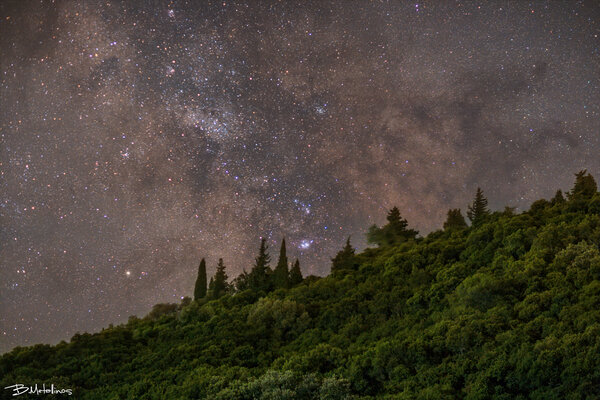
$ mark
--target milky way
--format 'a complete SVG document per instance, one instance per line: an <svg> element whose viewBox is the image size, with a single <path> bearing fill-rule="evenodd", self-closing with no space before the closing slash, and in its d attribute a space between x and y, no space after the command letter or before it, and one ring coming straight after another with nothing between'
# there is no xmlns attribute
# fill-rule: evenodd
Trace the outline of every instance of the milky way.
<svg viewBox="0 0 600 400"><path fill-rule="evenodd" d="M282 237L287 238L289 256L299 257L304 274L327 275L331 259L350 234L358 249L366 245L364 233L370 224L384 222L386 211L396 204L410 225L424 234L441 227L447 208L464 208L480 185L495 209L511 205L525 210L532 201L570 187L575 172L586 167L593 174L600 174L599 61L600 9L596 2L302 2L225 2L186 2L4 1L0 6L0 257L0 350L40 342L51 343L147 313L153 303L178 301L192 292L197 265L206 256L209 274L215 272L217 257L223 257L230 277L250 268L262 237L267 237L273 256Z"/></svg>

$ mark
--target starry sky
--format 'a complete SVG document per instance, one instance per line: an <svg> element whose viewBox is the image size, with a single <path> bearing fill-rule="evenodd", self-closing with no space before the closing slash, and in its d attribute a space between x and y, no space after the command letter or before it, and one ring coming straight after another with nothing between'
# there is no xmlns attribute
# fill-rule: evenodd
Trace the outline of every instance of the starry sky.
<svg viewBox="0 0 600 400"><path fill-rule="evenodd" d="M267 237L273 260L284 235L292 258L299 257L304 274L326 275L333 257L349 235L358 249L366 247L364 234L371 223L383 224L387 210L396 204L410 225L424 234L441 227L448 208L465 208L480 185L494 210L509 205L525 210L532 201L571 187L575 172L584 168L599 175L600 6L597 2L423 1L198 2L194 1L1 1L0 14L0 352L18 346L69 339L75 332L97 331L111 323L122 323L131 315L145 315L156 302L176 302L191 294L200 258L207 258L209 276L215 271L217 259L223 256L230 278L251 267L262 237Z"/></svg>

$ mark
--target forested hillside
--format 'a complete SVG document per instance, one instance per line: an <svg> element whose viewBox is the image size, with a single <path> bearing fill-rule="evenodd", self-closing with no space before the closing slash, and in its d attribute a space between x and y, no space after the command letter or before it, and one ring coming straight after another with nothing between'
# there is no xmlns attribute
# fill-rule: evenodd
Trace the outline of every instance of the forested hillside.
<svg viewBox="0 0 600 400"><path fill-rule="evenodd" d="M444 228L422 238L408 226L397 208L389 212L387 225L369 228L368 239L375 246L356 255L349 241L332 262L332 273L324 278L312 277L277 288L237 282L237 289L220 290L218 297L199 288L196 300L173 306L159 305L144 319L131 318L126 325L108 328L97 334L78 334L68 343L18 348L0 357L1 386L42 383L71 388L77 399L371 399L600 399L600 195L590 174L578 173L574 187L564 196L559 191L553 199L535 201L528 211L517 214L511 208L490 213L481 190L466 212L472 224L467 225L460 210L450 210ZM10 392L4 389L2 395L9 399Z"/></svg>

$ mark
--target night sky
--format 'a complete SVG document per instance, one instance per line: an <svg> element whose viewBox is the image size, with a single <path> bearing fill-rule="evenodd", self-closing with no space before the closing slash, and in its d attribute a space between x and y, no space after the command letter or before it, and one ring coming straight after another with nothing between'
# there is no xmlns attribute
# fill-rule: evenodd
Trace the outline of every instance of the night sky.
<svg viewBox="0 0 600 400"><path fill-rule="evenodd" d="M365 232L371 223L383 224L387 210L396 204L411 226L424 234L441 227L448 208L465 208L480 185L494 210L509 205L525 210L532 201L571 187L576 171L585 168L597 177L600 173L600 4L590 2L386 2L224 2L178 1L101 2L97 1L1 1L0 19L0 352L21 345L69 339L75 332L92 331L145 314L158 302L179 302L183 296L191 296L200 258L207 257L209 277L222 256L231 278L251 266L262 236L267 238L274 261L281 238L285 236L290 258L299 257L304 274L327 275L332 258L350 234L357 248L365 248Z"/></svg>

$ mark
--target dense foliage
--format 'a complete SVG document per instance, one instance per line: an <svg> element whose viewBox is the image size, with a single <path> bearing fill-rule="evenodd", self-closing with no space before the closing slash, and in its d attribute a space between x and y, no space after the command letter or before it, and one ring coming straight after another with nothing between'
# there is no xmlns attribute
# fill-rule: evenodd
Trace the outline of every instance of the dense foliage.
<svg viewBox="0 0 600 400"><path fill-rule="evenodd" d="M254 290L229 291L214 301L206 298L178 305L159 305L144 319L131 318L126 325L109 328L97 334L76 334L69 343L18 348L0 358L1 387L17 384L48 383L73 388L74 397L84 399L313 399L381 398L406 399L600 399L600 196L593 181L582 173L569 196L536 201L527 212L516 214L511 210L479 214L476 226L464 226L455 210L447 227L420 239L392 214L393 225L376 229L381 246L356 255L351 247L343 249L332 274L325 278L309 278L291 289L279 288L266 293ZM260 272L248 278L258 285L267 285L264 273L268 260L263 242L257 262Z"/></svg>

